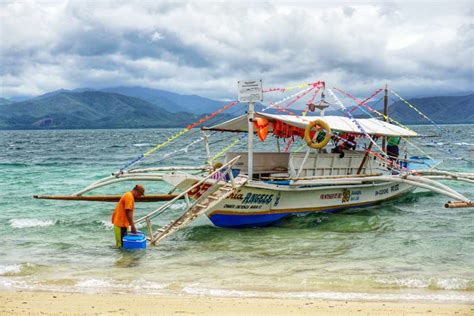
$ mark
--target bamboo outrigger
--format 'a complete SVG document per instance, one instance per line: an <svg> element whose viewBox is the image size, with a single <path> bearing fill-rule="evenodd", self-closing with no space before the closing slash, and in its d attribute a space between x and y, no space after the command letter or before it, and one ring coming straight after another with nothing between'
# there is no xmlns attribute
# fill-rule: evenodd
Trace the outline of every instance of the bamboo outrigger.
<svg viewBox="0 0 474 316"><path fill-rule="evenodd" d="M467 197L444 184L438 180L462 181L469 184L474 184L474 173L456 173L436 169L440 162L424 157L395 157L387 154L386 137L420 137L417 133L403 126L392 124L385 111L384 121L376 119L355 119L330 89L337 106L349 117L324 116L324 110L327 106L324 97L325 83L317 82L308 88L322 90L322 102L316 107L321 110L321 116L287 115L254 112L254 103L250 101L247 114L210 127L203 128L205 149L208 155L207 164L199 167L168 167L122 170L92 184L70 196L34 196L37 198L115 202L119 196L86 196L85 194L98 188L122 181L164 181L174 188L165 194L148 195L137 201L168 201L136 222L146 224L149 242L155 244L191 222L204 213L214 225L224 227L249 227L269 225L291 214L317 212L329 212L372 205L396 198L419 189L431 191L448 197L453 200L445 204L446 208L473 207L473 202ZM209 131L233 133L247 133L248 147L247 152L226 152L226 162L222 167L212 171L208 135ZM166 211L180 199L184 199L185 207L182 215L164 227L153 226L152 219ZM277 152L254 152L253 143L255 131L263 141L268 133L273 133L277 138ZM278 139L285 138L304 137L308 147L306 152L282 152ZM368 147L356 149L355 141L344 138L342 134L349 134L368 141ZM325 148L332 139L336 152L328 152ZM349 145L349 149L341 149L336 146L340 140ZM321 133L325 134L322 141L318 138ZM385 88L385 102L387 102L387 88ZM127 165L129 167L139 159Z"/></svg>

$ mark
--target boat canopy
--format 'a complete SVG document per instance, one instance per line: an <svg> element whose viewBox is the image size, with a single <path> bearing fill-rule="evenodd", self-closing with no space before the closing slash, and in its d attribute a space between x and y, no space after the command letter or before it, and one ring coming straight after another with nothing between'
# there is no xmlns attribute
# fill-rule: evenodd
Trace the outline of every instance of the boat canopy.
<svg viewBox="0 0 474 316"><path fill-rule="evenodd" d="M320 119L326 122L330 127L332 131L365 135L357 126L352 119L340 116L304 116L286 115L270 114L259 112L255 112L255 118L261 117L267 119L269 123L274 123L280 121L292 126L304 129L312 120ZM416 132L374 118L368 119L355 119L368 135L385 136L391 136L414 137L419 136ZM203 130L233 132L248 132L247 115L243 115L211 127L203 127ZM273 124L269 124L268 128L269 132L273 131Z"/></svg>

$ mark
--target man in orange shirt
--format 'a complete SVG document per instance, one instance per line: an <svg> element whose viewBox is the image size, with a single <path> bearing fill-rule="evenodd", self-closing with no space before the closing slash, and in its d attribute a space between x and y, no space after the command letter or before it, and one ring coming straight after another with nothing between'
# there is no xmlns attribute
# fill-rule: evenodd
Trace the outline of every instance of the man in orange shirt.
<svg viewBox="0 0 474 316"><path fill-rule="evenodd" d="M122 248L122 239L126 235L129 225L131 228L131 232L134 233L137 231L133 221L134 203L135 199L143 195L144 195L145 191L144 187L138 183L131 191L124 193L119 201L116 206L113 214L112 215L112 224L114 224L114 229L117 247Z"/></svg>

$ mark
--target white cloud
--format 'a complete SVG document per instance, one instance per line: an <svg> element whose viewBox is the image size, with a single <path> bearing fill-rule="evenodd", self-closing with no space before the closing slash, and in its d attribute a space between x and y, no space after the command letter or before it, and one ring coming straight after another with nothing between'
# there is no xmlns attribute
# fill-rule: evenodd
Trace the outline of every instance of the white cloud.
<svg viewBox="0 0 474 316"><path fill-rule="evenodd" d="M473 10L471 2L410 2L406 1L384 2L373 1L355 2L338 1L319 2L305 1L294 4L287 2L183 2L99 1L29 2L22 1L0 4L0 63L0 96L35 95L61 88L100 87L123 85L139 85L170 90L180 93L194 93L217 98L228 98L235 95L235 81L246 78L263 78L266 86L284 86L301 82L324 80L331 86L341 87L360 95L367 94L386 83L405 94L444 93L473 90Z"/></svg>

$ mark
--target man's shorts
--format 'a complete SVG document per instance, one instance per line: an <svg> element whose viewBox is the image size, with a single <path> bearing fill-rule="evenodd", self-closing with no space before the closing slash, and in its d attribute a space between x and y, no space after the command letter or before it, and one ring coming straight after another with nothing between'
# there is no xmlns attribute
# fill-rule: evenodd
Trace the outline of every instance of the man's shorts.
<svg viewBox="0 0 474 316"><path fill-rule="evenodd" d="M122 242L123 238L127 233L127 227L124 227L114 226L114 230L116 242L116 244L118 248L122 248Z"/></svg>

